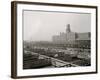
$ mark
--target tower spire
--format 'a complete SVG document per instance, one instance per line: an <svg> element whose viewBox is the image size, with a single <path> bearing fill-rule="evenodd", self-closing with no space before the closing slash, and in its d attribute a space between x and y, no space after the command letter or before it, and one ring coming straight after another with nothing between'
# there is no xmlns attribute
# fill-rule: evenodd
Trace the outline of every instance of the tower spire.
<svg viewBox="0 0 100 80"><path fill-rule="evenodd" d="M66 33L67 33L71 32L70 28L70 24L67 24L66 29Z"/></svg>

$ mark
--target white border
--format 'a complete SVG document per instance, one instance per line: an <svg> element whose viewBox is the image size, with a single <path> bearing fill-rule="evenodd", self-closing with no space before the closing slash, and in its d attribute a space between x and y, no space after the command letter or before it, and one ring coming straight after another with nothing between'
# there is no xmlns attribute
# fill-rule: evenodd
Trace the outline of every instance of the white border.
<svg viewBox="0 0 100 80"><path fill-rule="evenodd" d="M86 8L82 8L66 7L51 6L39 5L33 5L23 4L25 5L21 4L17 4L17 76L30 76L41 75L56 74L70 73L74 73L87 72L95 72L96 70L96 64L95 66L96 62L96 42L95 44L96 40L96 18L95 20L96 16L96 9ZM63 68L43 69L23 70L23 46L22 41L23 43L22 39L23 41L22 36L22 11L23 9L32 10L41 10L52 11L56 11L71 12L76 12L87 13L91 13L91 51L92 49L91 54L91 66L89 67L79 67Z"/></svg>

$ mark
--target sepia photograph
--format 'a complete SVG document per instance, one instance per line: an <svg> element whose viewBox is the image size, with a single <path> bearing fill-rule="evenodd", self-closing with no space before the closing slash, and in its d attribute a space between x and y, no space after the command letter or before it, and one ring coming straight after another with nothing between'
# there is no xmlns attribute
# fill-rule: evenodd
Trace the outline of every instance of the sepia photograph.
<svg viewBox="0 0 100 80"><path fill-rule="evenodd" d="M13 1L11 5L11 12L12 16L11 21L12 22L11 29L11 47L12 45L11 54L11 72L12 78L20 78L39 77L58 76L69 75L90 74L96 74L97 72L97 6L80 5L64 4L45 3L33 2Z"/></svg>

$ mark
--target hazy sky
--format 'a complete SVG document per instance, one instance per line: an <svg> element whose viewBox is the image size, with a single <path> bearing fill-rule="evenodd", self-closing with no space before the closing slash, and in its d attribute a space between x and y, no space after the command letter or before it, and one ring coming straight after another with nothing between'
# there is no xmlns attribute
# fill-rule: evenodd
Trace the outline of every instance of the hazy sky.
<svg viewBox="0 0 100 80"><path fill-rule="evenodd" d="M52 36L55 35L59 35L60 32L65 32L66 26L68 24L70 24L71 30L71 31L76 32L90 32L91 28L91 14L87 14L75 13L69 13L65 12L67 13L54 12L50 12L36 11L24 11L23 14L23 34L24 40L39 41L50 41L52 40Z"/></svg>

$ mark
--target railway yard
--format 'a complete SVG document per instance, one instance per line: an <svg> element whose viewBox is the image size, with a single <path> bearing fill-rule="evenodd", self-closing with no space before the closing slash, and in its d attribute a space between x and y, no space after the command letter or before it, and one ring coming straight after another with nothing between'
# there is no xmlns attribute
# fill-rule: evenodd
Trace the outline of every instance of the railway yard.
<svg viewBox="0 0 100 80"><path fill-rule="evenodd" d="M23 69L29 69L44 68L50 68L55 67L53 68L58 67L56 68L63 67L75 67L86 66L90 66L91 64L90 58L90 54L89 50L85 49L81 49L69 48L61 47L61 46L59 47L55 46L57 47L51 46L52 47L42 46L33 45L30 47L24 47L23 54Z"/></svg>

